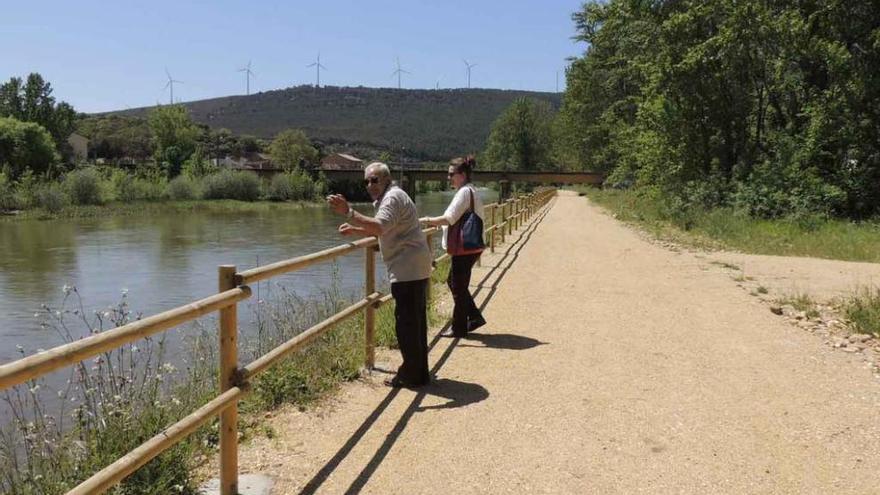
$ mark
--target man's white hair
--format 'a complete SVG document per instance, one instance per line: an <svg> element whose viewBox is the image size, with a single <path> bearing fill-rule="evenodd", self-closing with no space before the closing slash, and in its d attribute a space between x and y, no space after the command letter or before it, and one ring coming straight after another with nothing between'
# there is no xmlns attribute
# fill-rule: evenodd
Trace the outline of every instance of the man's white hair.
<svg viewBox="0 0 880 495"><path fill-rule="evenodd" d="M365 174L370 172L372 170L376 171L382 177L391 177L391 173L390 169L386 163L376 161L378 162L373 162L367 165L365 169Z"/></svg>

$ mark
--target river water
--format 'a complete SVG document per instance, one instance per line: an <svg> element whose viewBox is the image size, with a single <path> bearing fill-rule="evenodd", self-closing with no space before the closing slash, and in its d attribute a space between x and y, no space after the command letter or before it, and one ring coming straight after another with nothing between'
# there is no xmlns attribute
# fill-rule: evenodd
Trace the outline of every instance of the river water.
<svg viewBox="0 0 880 495"><path fill-rule="evenodd" d="M69 220L0 222L0 364L19 358L18 346L22 346L27 354L64 343L55 329L41 327L46 311L42 305L58 308L64 299L64 286L75 287L88 317L119 303L124 291L131 310L147 316L217 293L217 265L234 264L241 270L322 250L346 242L335 231L342 218L319 206L307 206L303 208L254 213L183 213L160 216L135 216ZM327 288L334 278L343 292L360 291L363 286L363 254L359 252L338 259L337 263L322 263L271 281L305 297ZM417 196L420 216L440 214L451 199L452 191ZM481 190L485 203L496 200L495 191ZM381 262L377 262L377 280L384 280L386 276ZM247 333L246 311L239 310L243 331ZM65 306L71 309L78 304L76 297L69 297ZM359 211L373 212L370 204L355 205ZM73 333L82 333L85 327L72 322Z"/></svg>

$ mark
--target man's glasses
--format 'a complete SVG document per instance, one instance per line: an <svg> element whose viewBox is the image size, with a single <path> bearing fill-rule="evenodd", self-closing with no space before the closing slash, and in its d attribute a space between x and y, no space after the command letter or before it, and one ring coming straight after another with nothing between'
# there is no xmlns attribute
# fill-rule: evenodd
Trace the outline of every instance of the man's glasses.
<svg viewBox="0 0 880 495"><path fill-rule="evenodd" d="M371 184L378 184L380 179L379 177L371 177L364 179L363 183L366 187L367 186Z"/></svg>

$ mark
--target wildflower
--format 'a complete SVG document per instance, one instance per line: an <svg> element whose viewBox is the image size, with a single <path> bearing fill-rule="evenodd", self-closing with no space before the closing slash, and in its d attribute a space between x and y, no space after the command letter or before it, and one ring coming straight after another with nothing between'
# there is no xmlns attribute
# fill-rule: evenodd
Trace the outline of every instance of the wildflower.
<svg viewBox="0 0 880 495"><path fill-rule="evenodd" d="M67 295L71 292L72 288L70 285L66 284L65 284L62 289L63 293L66 295Z"/></svg>
<svg viewBox="0 0 880 495"><path fill-rule="evenodd" d="M176 368L171 363L167 362L162 365L160 369L164 372L169 374L175 372Z"/></svg>
<svg viewBox="0 0 880 495"><path fill-rule="evenodd" d="M23 346L19 345L16 345L16 349L20 352L23 352L24 349Z"/></svg>
<svg viewBox="0 0 880 495"><path fill-rule="evenodd" d="M30 389L30 393L33 394L34 394L40 390L40 385L38 384L36 385Z"/></svg>
<svg viewBox="0 0 880 495"><path fill-rule="evenodd" d="M128 294L128 290L127 288L123 288L121 291L121 294L123 297L127 295Z"/></svg>
<svg viewBox="0 0 880 495"><path fill-rule="evenodd" d="M114 395L113 399L118 402L122 400L122 397L119 395Z"/></svg>
<svg viewBox="0 0 880 495"><path fill-rule="evenodd" d="M175 406L179 406L182 404L180 400L175 397L173 397L172 396L171 401Z"/></svg>
<svg viewBox="0 0 880 495"><path fill-rule="evenodd" d="M35 318L39 318L40 316L40 314L35 312L34 315Z"/></svg>
<svg viewBox="0 0 880 495"><path fill-rule="evenodd" d="M110 313L109 311L105 311L103 314L103 315L105 318L109 318L110 317Z"/></svg>

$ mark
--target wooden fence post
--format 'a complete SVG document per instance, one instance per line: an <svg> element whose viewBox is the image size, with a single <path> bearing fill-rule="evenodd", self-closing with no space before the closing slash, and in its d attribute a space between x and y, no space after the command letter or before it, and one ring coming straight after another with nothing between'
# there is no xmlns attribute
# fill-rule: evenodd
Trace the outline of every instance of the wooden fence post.
<svg viewBox="0 0 880 495"><path fill-rule="evenodd" d="M370 305L365 308L364 323L365 345L365 369L372 370L375 365L375 314L376 310L374 305ZM372 246L364 248L365 260L365 297L368 297L375 292L375 248Z"/></svg>
<svg viewBox="0 0 880 495"><path fill-rule="evenodd" d="M238 404L235 402L220 413L220 495L238 495ZM221 394L235 386L237 367L237 303L220 310L219 320L220 328L220 347L219 351L220 363L219 382ZM220 265L219 270L219 291L223 292L236 287L235 279L236 269L235 265Z"/></svg>
<svg viewBox="0 0 880 495"><path fill-rule="evenodd" d="M491 208L491 223L490 252L494 254L495 248L495 243L496 229L497 231L496 224L496 214L497 204Z"/></svg>

